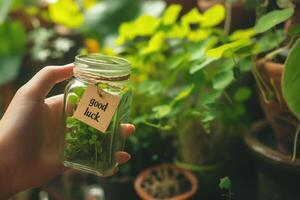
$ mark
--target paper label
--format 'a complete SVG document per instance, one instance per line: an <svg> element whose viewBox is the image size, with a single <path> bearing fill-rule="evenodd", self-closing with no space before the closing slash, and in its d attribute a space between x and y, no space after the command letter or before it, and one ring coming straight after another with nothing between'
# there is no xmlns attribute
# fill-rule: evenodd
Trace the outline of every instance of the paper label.
<svg viewBox="0 0 300 200"><path fill-rule="evenodd" d="M103 133L105 133L119 104L120 98L117 96L108 93L98 88L94 85L89 85L86 89L81 99L74 114L75 118L95 128Z"/></svg>

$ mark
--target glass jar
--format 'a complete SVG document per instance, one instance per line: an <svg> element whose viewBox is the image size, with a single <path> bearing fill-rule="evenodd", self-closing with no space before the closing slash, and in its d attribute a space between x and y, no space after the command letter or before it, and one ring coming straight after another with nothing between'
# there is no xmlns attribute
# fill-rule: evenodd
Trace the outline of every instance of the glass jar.
<svg viewBox="0 0 300 200"><path fill-rule="evenodd" d="M131 101L131 92L128 81L130 74L130 65L128 61L124 59L116 57L97 54L92 54L88 55L80 55L75 58L74 78L70 81L66 87L64 97L64 116L65 130L64 139L62 143L63 148L63 165L100 176L110 176L115 172L118 165L116 158L116 154L124 148L125 139L121 132L120 128L122 123L128 123L128 117ZM77 119L74 114L79 103L87 87L92 85L96 85L97 89L119 97L120 100L107 129L104 133L89 125Z"/></svg>

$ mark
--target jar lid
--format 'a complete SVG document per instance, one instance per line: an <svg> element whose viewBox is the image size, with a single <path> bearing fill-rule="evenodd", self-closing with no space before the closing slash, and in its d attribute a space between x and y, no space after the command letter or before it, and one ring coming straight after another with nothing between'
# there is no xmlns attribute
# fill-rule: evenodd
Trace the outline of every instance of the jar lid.
<svg viewBox="0 0 300 200"><path fill-rule="evenodd" d="M126 76L130 74L130 63L125 59L119 57L102 55L103 54L90 54L86 55L79 55L75 57L75 67L76 71L86 73L93 73L94 75L98 75L104 77L115 77Z"/></svg>

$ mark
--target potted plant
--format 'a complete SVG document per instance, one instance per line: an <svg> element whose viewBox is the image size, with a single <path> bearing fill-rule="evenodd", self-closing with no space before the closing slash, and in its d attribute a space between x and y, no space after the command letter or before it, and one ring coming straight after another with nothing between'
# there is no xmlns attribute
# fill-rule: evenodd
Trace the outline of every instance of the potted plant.
<svg viewBox="0 0 300 200"><path fill-rule="evenodd" d="M236 80L239 75L239 67L235 62L243 63L241 67L241 72L249 72L251 68L251 60L249 55L234 60L231 56L225 56L229 51L237 51L252 43L245 39L250 34L245 31L244 35L238 32L230 36L216 26L224 20L225 10L222 5L216 5L202 14L195 8L178 19L182 7L178 5L172 5L164 13L161 18L146 15L140 17L133 21L122 24L119 30L119 35L115 52L131 61L133 67L133 74L132 78L135 88L133 116L137 116L133 120L137 127L137 137L144 134L138 131L144 132L144 124L152 128L150 134L156 137L171 135L174 139L169 141L169 145L154 149L165 149L175 142L177 146L176 164L182 167L192 169L203 175L210 174L205 182L212 182L217 189L217 183L224 163L228 157L225 150L234 139L241 139L243 128L252 120L248 118L244 104L251 97L251 91L245 83L241 84ZM204 183L200 190L205 190ZM113 52L108 49L103 50L107 52ZM218 196L218 192L210 194ZM236 149L231 152L240 152ZM149 149L153 149L150 144Z"/></svg>
<svg viewBox="0 0 300 200"><path fill-rule="evenodd" d="M255 156L257 163L258 174L259 198L264 199L298 199L299 195L298 189L294 186L299 179L299 159L297 156L297 146L299 142L299 110L298 106L299 102L299 98L296 93L300 88L298 73L299 69L298 67L300 62L298 55L300 46L299 37L299 32L297 28L299 24L299 17L298 4L293 5L296 1L271 1L268 3L279 6L276 11L270 11L259 19L261 25L259 29L263 30L272 20L277 19L277 24L285 22L285 26L281 28L275 28L273 33L277 31L278 46L260 55L253 70L259 90L260 101L268 123L262 122L255 124L250 132L245 138L246 143ZM262 37L268 37L271 32L265 32ZM281 31L285 27L285 32ZM283 7L280 11L279 7Z"/></svg>
<svg viewBox="0 0 300 200"><path fill-rule="evenodd" d="M180 200L185 200L189 199L196 193L198 186L198 181L195 175L185 169L180 168L172 164L168 164L164 163L156 166L150 167L142 171L138 176L135 181L135 189L141 199L146 200L157 200L161 199Z"/></svg>

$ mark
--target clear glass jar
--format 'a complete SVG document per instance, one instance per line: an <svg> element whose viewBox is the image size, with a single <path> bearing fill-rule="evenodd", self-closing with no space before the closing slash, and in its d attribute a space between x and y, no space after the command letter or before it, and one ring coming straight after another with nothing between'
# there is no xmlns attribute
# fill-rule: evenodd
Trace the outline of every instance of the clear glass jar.
<svg viewBox="0 0 300 200"><path fill-rule="evenodd" d="M131 100L131 92L128 81L130 74L130 65L128 61L124 59L116 57L97 54L91 54L89 55L80 55L75 58L74 78L70 81L66 87L64 97L64 116L65 130L64 139L62 143L63 148L63 163L65 166L77 169L100 176L110 176L115 172L118 165L116 158L117 152L122 151L124 147L125 139L121 133L120 124L128 122L128 117ZM105 133L103 133L92 127L80 121L74 117L74 113L81 98L85 90L90 85L97 85L98 88L113 95L119 96L120 100L119 104Z"/></svg>

